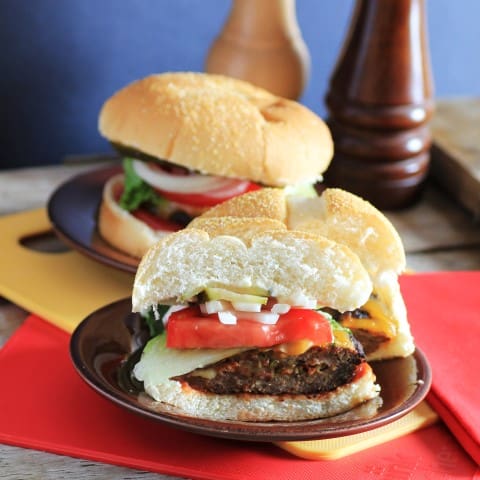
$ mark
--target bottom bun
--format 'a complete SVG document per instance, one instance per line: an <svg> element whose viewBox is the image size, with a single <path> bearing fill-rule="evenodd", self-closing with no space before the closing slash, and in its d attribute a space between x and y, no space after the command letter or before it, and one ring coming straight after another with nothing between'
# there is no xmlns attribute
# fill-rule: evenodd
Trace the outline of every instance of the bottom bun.
<svg viewBox="0 0 480 480"><path fill-rule="evenodd" d="M121 208L115 199L115 191L123 187L123 182L124 176L120 174L112 177L107 181L104 187L102 201L100 207L98 219L98 226L99 232L103 239L116 248L136 258L141 258L150 247L169 232L156 231L151 228L145 223L137 219L127 211Z"/></svg>
<svg viewBox="0 0 480 480"><path fill-rule="evenodd" d="M174 380L170 380L158 385L145 386L146 392L158 402L155 406L156 411L173 413L219 421L228 420L256 422L269 421L285 421L289 422L329 417L346 412L367 401L378 397L380 388L375 382L375 375L367 364L364 373L354 381L327 393L316 395L283 395L279 396L269 395L241 394L235 395L229 394L221 395L203 392L193 389ZM372 416L376 411L380 402L375 402L373 406Z"/></svg>

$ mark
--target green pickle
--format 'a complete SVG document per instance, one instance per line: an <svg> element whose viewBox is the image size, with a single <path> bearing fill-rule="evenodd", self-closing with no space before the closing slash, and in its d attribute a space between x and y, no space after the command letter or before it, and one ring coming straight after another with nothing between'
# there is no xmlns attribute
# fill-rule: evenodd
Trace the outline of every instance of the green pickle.
<svg viewBox="0 0 480 480"><path fill-rule="evenodd" d="M203 291L208 300L223 300L228 301L234 303L249 303L260 304L265 305L268 300L268 292L264 290L252 288L248 293L240 293L221 288L211 287L213 288L207 288Z"/></svg>

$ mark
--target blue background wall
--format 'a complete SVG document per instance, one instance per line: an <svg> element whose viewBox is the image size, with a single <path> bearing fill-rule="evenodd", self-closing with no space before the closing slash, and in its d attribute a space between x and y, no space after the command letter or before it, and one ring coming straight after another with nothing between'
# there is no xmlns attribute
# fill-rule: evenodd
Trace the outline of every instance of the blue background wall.
<svg viewBox="0 0 480 480"><path fill-rule="evenodd" d="M124 84L153 72L184 70L202 70L206 52L223 24L230 7L230 0L0 0L0 168L57 163L66 155L74 153L105 152L109 150L107 143L97 134L96 126L98 111L103 101ZM478 95L480 91L480 0L430 0L427 4L431 55L437 97L457 95ZM309 84L301 101L322 116L326 114L323 101L329 78L348 24L354 0L297 0L298 21L312 58L312 70Z"/></svg>

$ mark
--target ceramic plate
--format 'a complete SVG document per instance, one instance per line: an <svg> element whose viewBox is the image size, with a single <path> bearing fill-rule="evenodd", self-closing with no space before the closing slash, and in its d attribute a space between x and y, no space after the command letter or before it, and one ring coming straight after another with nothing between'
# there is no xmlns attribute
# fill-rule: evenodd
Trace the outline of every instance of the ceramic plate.
<svg viewBox="0 0 480 480"><path fill-rule="evenodd" d="M100 237L97 230L97 214L102 196L103 187L106 180L115 174L121 172L121 167L108 167L77 175L57 188L48 201L48 215L53 228L59 237L71 247L101 263L132 273L136 272L139 260L120 251L111 246Z"/></svg>
<svg viewBox="0 0 480 480"><path fill-rule="evenodd" d="M427 360L419 348L411 357L371 363L381 389L382 405L378 407L378 401L372 400L344 414L326 419L295 422L267 422L257 423L233 421L218 421L199 419L172 412L158 411L158 403L143 392L141 384L132 380L131 371L148 336L139 315L130 313L132 300L124 299L96 311L86 318L73 333L70 346L72 360L78 372L85 381L99 393L122 407L157 421L192 432L219 437L252 441L285 441L330 438L354 434L373 429L394 421L409 412L423 400L431 386L431 371Z"/></svg>

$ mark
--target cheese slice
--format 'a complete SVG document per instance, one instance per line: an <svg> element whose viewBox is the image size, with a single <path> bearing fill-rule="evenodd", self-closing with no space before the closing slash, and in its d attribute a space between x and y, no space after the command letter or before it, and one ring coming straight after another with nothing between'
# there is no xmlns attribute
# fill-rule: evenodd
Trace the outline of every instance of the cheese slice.
<svg viewBox="0 0 480 480"><path fill-rule="evenodd" d="M234 355L248 349L249 348L211 349L182 349L168 348L166 345L166 336L165 332L150 340L145 347L140 360L135 366L133 371L134 375L138 380L143 381L147 391L150 386L154 387L163 383L168 382L170 378L188 373L197 368L201 368L217 362L223 359Z"/></svg>
<svg viewBox="0 0 480 480"><path fill-rule="evenodd" d="M396 322L388 312L382 302L373 294L364 306L360 309L368 313L369 318L355 318L350 314L342 316L341 322L342 326L352 329L362 329L383 335L389 338L395 337L396 333Z"/></svg>
<svg viewBox="0 0 480 480"><path fill-rule="evenodd" d="M295 356L300 355L304 353L313 346L314 346L314 342L308 339L301 339L303 340L298 340L277 345L272 348L283 353L289 356Z"/></svg>

